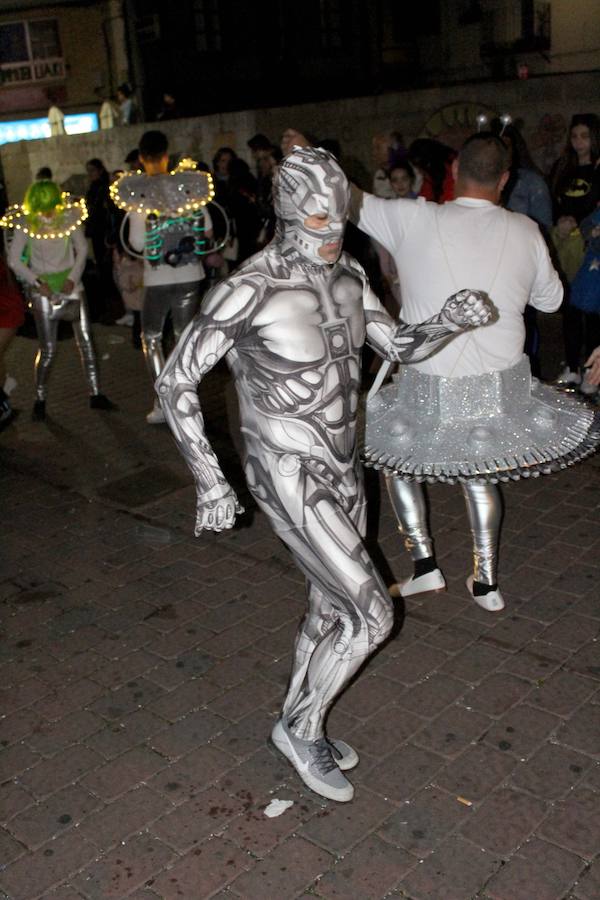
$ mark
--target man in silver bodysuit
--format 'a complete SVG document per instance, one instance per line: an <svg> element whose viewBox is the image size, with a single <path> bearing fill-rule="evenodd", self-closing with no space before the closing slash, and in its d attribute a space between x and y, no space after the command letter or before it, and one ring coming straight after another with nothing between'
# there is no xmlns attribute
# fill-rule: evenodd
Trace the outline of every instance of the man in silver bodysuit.
<svg viewBox="0 0 600 900"><path fill-rule="evenodd" d="M307 579L308 609L296 637L292 672L283 708L270 736L275 747L288 758L306 785L322 796L341 801L352 800L354 788L342 772L358 763L357 753L343 741L328 741L323 726L333 701L392 628L393 607L387 591L364 546L366 513L362 474L355 439L360 376L360 353L365 340L383 357L397 361L425 358L458 332L486 322L491 314L485 298L466 289L448 299L438 315L420 325L395 324L371 290L360 265L340 249L349 205L349 185L334 157L321 149L295 148L282 164L273 185L278 228L274 241L206 295L201 312L185 331L155 384L169 425L195 479L198 493L196 531L229 529L242 510L206 438L197 392L198 382L225 356L233 375L239 400L246 480L251 493Z"/></svg>

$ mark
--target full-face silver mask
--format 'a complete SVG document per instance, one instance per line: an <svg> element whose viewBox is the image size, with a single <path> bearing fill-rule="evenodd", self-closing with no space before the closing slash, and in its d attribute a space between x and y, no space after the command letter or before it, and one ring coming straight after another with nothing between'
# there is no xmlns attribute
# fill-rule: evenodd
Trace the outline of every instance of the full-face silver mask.
<svg viewBox="0 0 600 900"><path fill-rule="evenodd" d="M335 158L328 152L319 148L295 148L282 162L274 178L274 206L277 219L277 238L282 254L289 259L302 257L302 261L314 265L332 265L341 252L350 199L350 192L347 180ZM329 221L321 227L310 227L305 224L306 219L315 216L326 216ZM329 249L328 258L318 253L320 248Z"/></svg>

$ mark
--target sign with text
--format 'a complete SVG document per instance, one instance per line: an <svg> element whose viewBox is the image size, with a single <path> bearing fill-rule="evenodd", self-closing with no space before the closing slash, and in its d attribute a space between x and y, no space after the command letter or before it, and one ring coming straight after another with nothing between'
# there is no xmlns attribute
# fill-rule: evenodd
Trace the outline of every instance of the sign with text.
<svg viewBox="0 0 600 900"><path fill-rule="evenodd" d="M27 83L53 80L65 78L65 67L63 59L54 59L52 60L39 60L31 62L15 64L3 64L0 68L0 86L15 85Z"/></svg>

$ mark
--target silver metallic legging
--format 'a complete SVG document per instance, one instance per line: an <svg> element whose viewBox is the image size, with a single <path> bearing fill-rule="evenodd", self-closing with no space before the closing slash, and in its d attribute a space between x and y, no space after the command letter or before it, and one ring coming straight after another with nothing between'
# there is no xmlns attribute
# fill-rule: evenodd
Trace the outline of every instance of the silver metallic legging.
<svg viewBox="0 0 600 900"><path fill-rule="evenodd" d="M29 296L29 302L35 321L40 346L34 365L37 400L45 400L47 396L49 372L56 355L58 325L61 320L71 321L84 372L91 396L99 393L99 380L96 356L93 344L88 312L85 298L82 293L78 300L63 299L61 303L54 304L46 297L32 290Z"/></svg>
<svg viewBox="0 0 600 900"><path fill-rule="evenodd" d="M465 499L473 540L474 564L474 579L482 584L496 584L497 578L498 546L502 515L502 502L499 487L491 484L478 484L470 482L461 485ZM433 556L432 541L428 530L426 504L422 485L416 482L408 482L389 476L386 480L389 494L399 525L399 529L405 540L405 546L414 561Z"/></svg>
<svg viewBox="0 0 600 900"><path fill-rule="evenodd" d="M142 344L145 357L152 379L156 380L164 367L165 361L162 340L164 326L168 313L171 312L174 335L177 340L194 316L198 308L200 297L199 282L186 282L181 284L150 286L145 289L141 316Z"/></svg>

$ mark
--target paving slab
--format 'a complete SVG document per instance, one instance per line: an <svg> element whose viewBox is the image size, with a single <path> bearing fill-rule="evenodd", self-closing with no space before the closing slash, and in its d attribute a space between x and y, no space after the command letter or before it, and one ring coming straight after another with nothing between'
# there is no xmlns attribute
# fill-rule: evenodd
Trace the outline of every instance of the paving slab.
<svg viewBox="0 0 600 900"><path fill-rule="evenodd" d="M362 760L350 776L357 790L353 803L336 805L307 791L286 761L267 750L266 741L288 680L293 635L304 609L304 582L248 494L235 452L236 424L226 418L231 379L221 366L200 387L209 436L248 512L231 534L193 536L194 489L166 427L145 424L153 393L142 360L120 329L95 326L108 393L121 407L115 414L89 411L76 356L65 340L53 371L48 424L28 421L34 341L19 337L10 348L9 367L20 383L13 398L23 413L0 437L0 630L0 772L0 897L4 900L98 900L111 897L156 900L339 898L377 900L387 895L422 900L596 900L600 883L597 834L600 803L600 538L600 461L594 459L559 476L507 486L502 577L508 608L495 617L474 606L463 587L470 555L466 515L459 489L436 484L429 492L440 560L448 577L448 594L398 603L399 629L333 708L329 732L354 744ZM378 557L390 582L411 573L389 504L375 473L366 479L379 539ZM273 797L294 802L282 816L270 820L263 812Z"/></svg>

